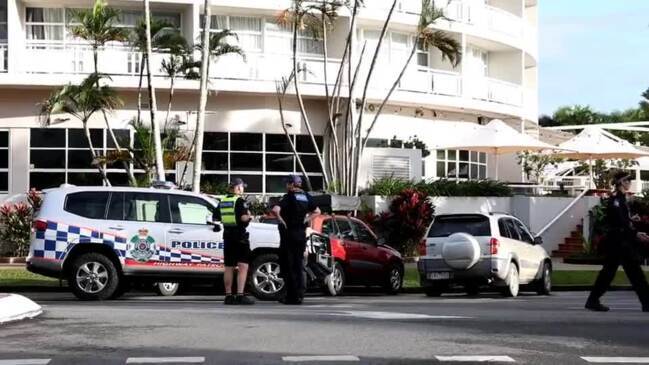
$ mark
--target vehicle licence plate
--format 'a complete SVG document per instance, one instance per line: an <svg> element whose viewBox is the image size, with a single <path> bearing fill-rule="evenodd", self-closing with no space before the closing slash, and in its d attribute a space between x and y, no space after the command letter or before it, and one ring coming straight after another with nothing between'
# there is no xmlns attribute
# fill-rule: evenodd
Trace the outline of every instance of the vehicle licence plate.
<svg viewBox="0 0 649 365"><path fill-rule="evenodd" d="M427 274L427 278L430 280L447 280L451 278L451 273L449 272L432 272Z"/></svg>

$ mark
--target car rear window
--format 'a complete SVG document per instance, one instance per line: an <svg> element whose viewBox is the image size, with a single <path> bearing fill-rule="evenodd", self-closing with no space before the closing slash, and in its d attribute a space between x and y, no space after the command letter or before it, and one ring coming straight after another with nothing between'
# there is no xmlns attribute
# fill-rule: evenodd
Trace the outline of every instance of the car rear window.
<svg viewBox="0 0 649 365"><path fill-rule="evenodd" d="M109 192L80 192L67 195L64 209L68 212L87 218L94 219L103 219L105 215L107 202L108 202Z"/></svg>
<svg viewBox="0 0 649 365"><path fill-rule="evenodd" d="M429 238L442 237L447 237L455 233L467 233L473 236L490 236L491 232L489 218L481 215L459 215L457 216L440 216L436 217L429 231L428 236Z"/></svg>

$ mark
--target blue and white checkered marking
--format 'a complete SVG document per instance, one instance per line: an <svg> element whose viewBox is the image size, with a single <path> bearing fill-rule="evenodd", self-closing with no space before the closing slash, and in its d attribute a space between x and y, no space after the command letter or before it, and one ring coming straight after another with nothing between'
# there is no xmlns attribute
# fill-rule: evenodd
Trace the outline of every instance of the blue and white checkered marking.
<svg viewBox="0 0 649 365"><path fill-rule="evenodd" d="M43 258L57 260L63 260L69 249L72 244L97 243L105 244L113 249L120 258L126 257L126 253L127 247L126 238L85 228L65 224L51 221L47 221L47 227L45 231L37 231L34 240L32 244L33 256Z"/></svg>

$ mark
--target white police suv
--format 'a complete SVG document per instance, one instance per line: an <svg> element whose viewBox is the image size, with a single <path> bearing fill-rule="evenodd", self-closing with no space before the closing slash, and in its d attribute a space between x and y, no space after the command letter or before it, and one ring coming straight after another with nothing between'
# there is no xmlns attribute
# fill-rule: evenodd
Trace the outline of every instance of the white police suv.
<svg viewBox="0 0 649 365"><path fill-rule="evenodd" d="M182 191L146 188L90 187L62 187L43 191L43 205L35 218L27 267L28 271L66 280L74 294L81 300L102 300L118 297L128 288L131 281L138 280L161 282L175 282L194 279L215 279L223 270L223 248L222 231L214 232L213 214L218 205L217 201L205 195ZM276 226L262 223L251 223L249 227L251 250L262 259L279 246L279 236Z"/></svg>

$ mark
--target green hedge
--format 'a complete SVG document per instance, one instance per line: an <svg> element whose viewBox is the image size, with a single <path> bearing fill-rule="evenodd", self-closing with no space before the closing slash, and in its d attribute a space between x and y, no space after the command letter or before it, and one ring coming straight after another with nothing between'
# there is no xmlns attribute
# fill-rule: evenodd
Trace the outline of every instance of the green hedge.
<svg viewBox="0 0 649 365"><path fill-rule="evenodd" d="M392 177L375 179L365 193L368 195L389 196L394 196L409 188L413 188L426 193L431 196L458 197L466 196L471 197L508 197L513 195L513 190L503 183L491 180L482 180L459 182L444 180L414 183L414 182Z"/></svg>

